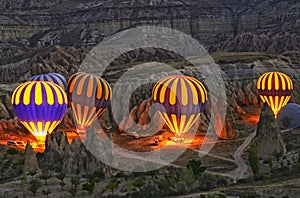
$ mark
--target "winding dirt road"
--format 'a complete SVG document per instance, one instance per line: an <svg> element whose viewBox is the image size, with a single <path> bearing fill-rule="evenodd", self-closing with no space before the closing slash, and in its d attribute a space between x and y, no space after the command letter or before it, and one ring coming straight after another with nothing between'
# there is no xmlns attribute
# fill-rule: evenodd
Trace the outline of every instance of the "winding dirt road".
<svg viewBox="0 0 300 198"><path fill-rule="evenodd" d="M247 166L244 160L243 161L242 155L245 151L249 145L256 134L256 130L250 134L245 140L241 146L236 150L233 156L234 158L234 163L238 166L235 169L227 173L220 173L209 171L210 173L219 175L223 176L228 177L234 180L234 181L236 184L237 180L244 178L245 174L247 170Z"/></svg>

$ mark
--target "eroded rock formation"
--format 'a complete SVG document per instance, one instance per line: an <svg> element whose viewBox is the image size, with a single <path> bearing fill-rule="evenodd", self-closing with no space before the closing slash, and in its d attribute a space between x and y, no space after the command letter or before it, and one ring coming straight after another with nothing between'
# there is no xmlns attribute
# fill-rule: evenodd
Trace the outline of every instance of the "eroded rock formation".
<svg viewBox="0 0 300 198"><path fill-rule="evenodd" d="M279 159L285 155L286 153L286 147L282 137L280 133L280 130L277 122L276 122L274 114L270 107L266 104L265 103L262 109L259 122L257 128L257 133L255 138L255 142L257 146L259 153L259 157L262 159L267 160L270 156L274 159Z"/></svg>

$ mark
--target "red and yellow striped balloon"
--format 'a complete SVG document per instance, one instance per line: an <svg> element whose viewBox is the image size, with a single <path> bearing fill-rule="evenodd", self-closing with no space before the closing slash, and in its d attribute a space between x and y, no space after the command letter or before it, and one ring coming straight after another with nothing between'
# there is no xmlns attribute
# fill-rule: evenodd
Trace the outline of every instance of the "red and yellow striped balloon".
<svg viewBox="0 0 300 198"><path fill-rule="evenodd" d="M281 108L287 104L291 96L291 95L293 88L293 83L290 77L287 75L281 72L268 72L263 74L258 78L257 85L258 92L262 101L267 103L270 106L274 113L276 118Z"/></svg>
<svg viewBox="0 0 300 198"><path fill-rule="evenodd" d="M160 115L167 125L172 132L179 136L183 133L187 132L190 128L200 117L200 113L204 110L206 102L208 98L206 89L201 82L194 78L189 76L168 76L158 81L153 88L152 93L152 98L153 102L157 109Z"/></svg>
<svg viewBox="0 0 300 198"><path fill-rule="evenodd" d="M72 109L77 125L78 131L85 131L88 126L92 125L93 122L103 113L110 103L112 96L112 91L110 85L102 78L93 75L80 72L73 75L69 78L68 83L68 95L69 103Z"/></svg>
<svg viewBox="0 0 300 198"><path fill-rule="evenodd" d="M20 118L21 122L36 138L40 143L43 143L46 137L47 133L52 133L55 128L61 121L65 113L67 106L67 97L65 91L59 86L54 83L50 82L40 81L31 81L20 84L14 91L12 97L12 104L14 108L16 115Z"/></svg>

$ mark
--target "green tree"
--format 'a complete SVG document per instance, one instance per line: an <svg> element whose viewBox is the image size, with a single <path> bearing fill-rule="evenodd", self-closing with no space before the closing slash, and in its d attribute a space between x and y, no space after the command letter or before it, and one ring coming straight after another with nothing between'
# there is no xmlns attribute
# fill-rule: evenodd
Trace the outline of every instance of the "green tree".
<svg viewBox="0 0 300 198"><path fill-rule="evenodd" d="M93 182L89 182L82 185L82 190L88 191L88 192L90 196L93 192L95 187L95 183Z"/></svg>
<svg viewBox="0 0 300 198"><path fill-rule="evenodd" d="M88 183L99 183L100 182L100 178L94 175L89 175L88 181L90 182Z"/></svg>
<svg viewBox="0 0 300 198"><path fill-rule="evenodd" d="M33 194L35 197L38 190L41 186L41 184L40 180L36 179L32 179L29 183L29 185L28 190L33 193Z"/></svg>
<svg viewBox="0 0 300 198"><path fill-rule="evenodd" d="M201 161L199 160L191 159L193 160L189 160L188 164L185 166L194 172L192 173L196 176L198 176L202 175L202 174L206 169L206 167L203 167Z"/></svg>
<svg viewBox="0 0 300 198"><path fill-rule="evenodd" d="M103 171L101 170L103 169L97 169L94 173L93 175L98 178L99 178L99 181L101 179L105 179L105 175Z"/></svg>
<svg viewBox="0 0 300 198"><path fill-rule="evenodd" d="M59 186L60 185L62 190L64 190L65 183L64 180L66 175L65 172L60 172L57 176L56 174L56 178L60 180Z"/></svg>
<svg viewBox="0 0 300 198"><path fill-rule="evenodd" d="M270 169L271 172L273 168L273 160L271 156L269 156L268 159L268 165Z"/></svg>
<svg viewBox="0 0 300 198"><path fill-rule="evenodd" d="M65 184L66 185L64 181L60 181L59 184L61 187L62 192L64 189Z"/></svg>
<svg viewBox="0 0 300 198"><path fill-rule="evenodd" d="M252 144L251 144L248 152L249 156L248 154L248 158L250 165L250 166L255 177L258 177L260 174L260 164L258 154L258 149L255 143L254 143Z"/></svg>
<svg viewBox="0 0 300 198"><path fill-rule="evenodd" d="M60 173L56 175L56 178L62 181L64 181L65 176L66 176L65 172L60 172Z"/></svg>
<svg viewBox="0 0 300 198"><path fill-rule="evenodd" d="M194 173L191 169L185 168L179 168L176 173L177 173L177 175L178 181L182 181L186 182L189 187L194 181Z"/></svg>
<svg viewBox="0 0 300 198"><path fill-rule="evenodd" d="M115 180L110 180L107 185L106 188L106 189L111 190L111 193L113 193L114 189L116 189L118 186L118 182Z"/></svg>
<svg viewBox="0 0 300 198"><path fill-rule="evenodd" d="M140 188L145 185L146 181L145 182L145 177L141 176L137 178L132 182L132 183L134 187Z"/></svg>
<svg viewBox="0 0 300 198"><path fill-rule="evenodd" d="M72 177L71 180L72 186L74 186L74 188L78 188L77 187L80 183L80 178L78 177Z"/></svg>
<svg viewBox="0 0 300 198"><path fill-rule="evenodd" d="M72 186L68 191L73 197L76 197L78 191L76 187Z"/></svg>
<svg viewBox="0 0 300 198"><path fill-rule="evenodd" d="M14 148L10 148L5 152L8 154L12 156L13 156L19 153L20 152L16 149Z"/></svg>
<svg viewBox="0 0 300 198"><path fill-rule="evenodd" d="M51 178L52 175L51 174L48 170L43 170L41 176L39 177L45 181L45 185L47 185L47 182L49 178Z"/></svg>
<svg viewBox="0 0 300 198"><path fill-rule="evenodd" d="M49 196L49 195L53 192L49 189L45 190L42 190L42 194L46 196L48 198Z"/></svg>
<svg viewBox="0 0 300 198"><path fill-rule="evenodd" d="M35 169L31 170L30 169L29 173L31 177L32 179L33 177L33 176L37 174L37 170Z"/></svg>

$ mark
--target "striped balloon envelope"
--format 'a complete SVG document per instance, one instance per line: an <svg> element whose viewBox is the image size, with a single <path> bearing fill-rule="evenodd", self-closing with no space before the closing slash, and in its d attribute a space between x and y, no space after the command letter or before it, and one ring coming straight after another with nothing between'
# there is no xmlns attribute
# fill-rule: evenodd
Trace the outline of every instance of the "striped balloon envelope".
<svg viewBox="0 0 300 198"><path fill-rule="evenodd" d="M293 88L293 83L290 77L287 75L281 72L266 72L259 77L257 82L257 86L258 92L262 101L267 103L270 106L274 113L275 117L277 117L277 115L281 108L287 104L291 96L291 95Z"/></svg>
<svg viewBox="0 0 300 198"><path fill-rule="evenodd" d="M174 133L179 136L183 133L187 132L190 128L199 118L201 113L204 109L208 98L206 89L201 82L194 78L189 76L169 76L163 78L156 83L153 88L152 93L152 100L158 111L158 112L169 128Z"/></svg>
<svg viewBox="0 0 300 198"><path fill-rule="evenodd" d="M31 77L26 81L45 81L52 82L60 86L65 90L67 89L67 83L65 77L60 74L56 73L47 73L49 74L44 74L36 75Z"/></svg>
<svg viewBox="0 0 300 198"><path fill-rule="evenodd" d="M67 91L68 95L69 103L73 111L77 126L78 131L85 131L87 127L89 127L105 110L110 104L112 96L112 91L110 86L107 81L100 77L95 76L90 74L80 72L72 75L68 80L68 87Z"/></svg>
<svg viewBox="0 0 300 198"><path fill-rule="evenodd" d="M67 107L67 97L65 91L59 86L51 82L39 81L31 81L20 84L14 91L12 97L12 104L15 112L21 121L21 122L36 138L41 143L45 140L47 133L52 133L55 128L61 121L66 111Z"/></svg>

